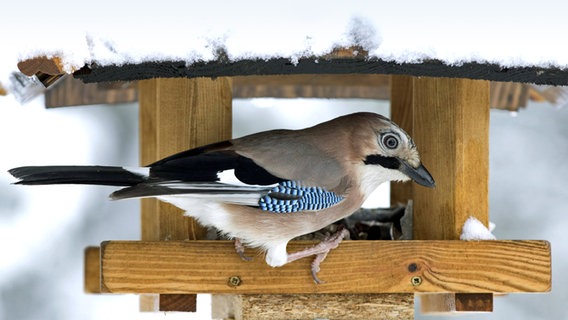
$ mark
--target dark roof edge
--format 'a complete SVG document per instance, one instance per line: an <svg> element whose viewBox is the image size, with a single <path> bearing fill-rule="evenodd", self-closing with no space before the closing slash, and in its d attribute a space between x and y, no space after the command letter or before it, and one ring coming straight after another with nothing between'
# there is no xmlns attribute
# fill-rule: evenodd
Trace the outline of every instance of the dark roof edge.
<svg viewBox="0 0 568 320"><path fill-rule="evenodd" d="M74 77L80 79L86 83L116 81L128 81L155 78L240 76L247 75L325 74L391 74L433 77L442 77L480 79L495 81L506 81L553 85L568 85L568 69L537 67L505 67L490 63L469 62L457 65L449 65L439 60L427 60L417 63L400 63L373 58L301 58L295 64L285 57L264 60L258 59L230 61L199 62L188 65L183 61L171 61L145 62L133 64L102 66L94 65L86 66L74 72Z"/></svg>

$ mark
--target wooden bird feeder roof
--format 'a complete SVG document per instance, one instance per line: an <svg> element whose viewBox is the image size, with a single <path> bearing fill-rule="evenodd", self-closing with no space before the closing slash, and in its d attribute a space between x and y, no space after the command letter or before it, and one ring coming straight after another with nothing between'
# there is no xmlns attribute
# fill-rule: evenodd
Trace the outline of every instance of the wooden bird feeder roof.
<svg viewBox="0 0 568 320"><path fill-rule="evenodd" d="M425 60L418 63L400 63L366 56L360 53L359 48L345 48L320 57L305 57L293 62L289 58L247 59L232 61L221 59L188 64L184 61L150 61L133 64L109 65L101 65L94 61L74 71L72 75L86 83L141 80L155 78L180 78L269 75L320 74L372 74L405 75L424 77L438 77L480 79L493 81L526 83L550 85L568 85L568 70L557 67L520 66L516 67L503 67L493 63L471 62L455 65L451 65L439 60ZM47 57L43 56L21 61L18 65L21 72L29 76L36 75L40 77L55 76L64 74L61 58L57 57Z"/></svg>

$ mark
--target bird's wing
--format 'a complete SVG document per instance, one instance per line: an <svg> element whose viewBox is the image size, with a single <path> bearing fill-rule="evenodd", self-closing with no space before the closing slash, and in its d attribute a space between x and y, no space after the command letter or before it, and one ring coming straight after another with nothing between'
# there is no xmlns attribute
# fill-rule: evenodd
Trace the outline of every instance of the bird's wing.
<svg viewBox="0 0 568 320"><path fill-rule="evenodd" d="M250 159L270 174L290 181L299 181L306 186L320 187L343 195L348 185L349 175L344 169L343 159L336 158L346 153L350 150L340 150L340 146L349 146L349 141L340 141L344 137L336 136L331 132L321 132L321 130L310 132L306 130L281 130L265 132L234 140L234 150L239 154Z"/></svg>
<svg viewBox="0 0 568 320"><path fill-rule="evenodd" d="M244 205L256 206L263 210L278 212L293 212L307 210L319 210L333 205L341 201L342 197L321 187L305 184L294 171L289 176L285 173L273 174L250 158L240 154L234 150L233 142L228 141L182 152L149 165L150 175L146 181L130 187L119 190L110 196L114 199L119 199L139 197L172 196L183 196Z"/></svg>

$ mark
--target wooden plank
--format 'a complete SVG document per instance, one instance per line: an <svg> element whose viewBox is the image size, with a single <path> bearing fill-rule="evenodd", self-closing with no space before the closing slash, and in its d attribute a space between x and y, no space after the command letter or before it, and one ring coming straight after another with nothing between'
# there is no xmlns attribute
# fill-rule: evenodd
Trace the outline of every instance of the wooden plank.
<svg viewBox="0 0 568 320"><path fill-rule="evenodd" d="M122 241L104 242L101 246L103 291L114 293L217 293L250 294L269 293L273 294L310 293L388 293L455 292L474 293L483 292L548 292L551 285L551 260L549 243L545 241L346 241L331 253L323 264L319 276L327 282L317 286L311 278L310 269L311 259L303 259L280 268L271 268L257 255L252 262L244 262L235 254L232 241L164 241L150 242ZM314 242L292 242L289 251L300 250ZM253 250L247 250L248 256L255 256Z"/></svg>
<svg viewBox="0 0 568 320"><path fill-rule="evenodd" d="M503 109L502 108L499 104L501 93L502 95L503 87L504 82L498 82L492 81L494 82L490 82L490 107L499 109Z"/></svg>
<svg viewBox="0 0 568 320"><path fill-rule="evenodd" d="M287 76L237 76L232 78L233 83L232 98L249 98L264 97L287 98L340 98L389 99L389 77L384 75L291 75ZM69 76L63 78L45 92L45 103L47 108L70 106L138 102L137 85L124 85L126 82L112 82L123 84L119 86L100 86L104 83L94 84L86 83Z"/></svg>
<svg viewBox="0 0 568 320"><path fill-rule="evenodd" d="M161 294L159 297L159 306L158 311L167 311L190 312L195 312L197 309L197 300L192 298L195 295L179 294Z"/></svg>
<svg viewBox="0 0 568 320"><path fill-rule="evenodd" d="M515 83L512 87L511 91L510 92L510 97L509 101L508 110L513 111L517 111L521 102L520 101L520 97L522 89L522 87L526 84Z"/></svg>
<svg viewBox="0 0 568 320"><path fill-rule="evenodd" d="M101 89L100 84L85 84L81 81L70 76L65 76L45 92L45 106L49 108L55 107L72 106L100 104L112 104L138 102L137 85L128 86L112 89Z"/></svg>
<svg viewBox="0 0 568 320"><path fill-rule="evenodd" d="M413 77L409 76L403 76L393 75L391 78L390 108L391 112L391 119L396 123L411 136L413 136ZM390 197L391 201L391 205L404 204L408 203L408 200L412 199L412 193L413 183L411 182L402 183L398 182L391 182L391 193Z"/></svg>
<svg viewBox="0 0 568 320"><path fill-rule="evenodd" d="M417 186L413 187L414 203L414 239L443 239L452 240L459 239L464 222L471 216L476 218L486 225L488 224L489 118L489 83L485 81L478 81L463 79L435 78L415 78L413 83L414 117L414 128L413 137L421 153L421 159L436 180L436 188L432 190ZM433 297L421 304L423 312L432 311L439 312L454 311L455 302L442 309L437 308L445 301L451 301L456 297L453 295L444 297L438 296L441 301L433 303Z"/></svg>
<svg viewBox="0 0 568 320"><path fill-rule="evenodd" d="M154 79L140 82L140 112L141 162L145 165L164 157L180 151L218 141L231 138L231 83L229 78L217 78L216 80L206 79ZM203 238L205 233L197 224L190 219L181 215L180 211L167 204L159 204L159 210L165 212L157 214L153 209L147 214L143 212L142 220L143 224L142 236L143 240L193 240ZM145 224L152 220L159 225L159 231L155 226L151 226L149 230L145 230Z"/></svg>
<svg viewBox="0 0 568 320"><path fill-rule="evenodd" d="M475 217L484 224L488 225L489 117L489 86L487 81L477 81L462 79L434 78L414 78L414 128L413 137L421 155L421 160L436 180L436 187L432 189L416 186L414 190L414 239L437 239L452 240L459 239L464 222L471 216Z"/></svg>
<svg viewBox="0 0 568 320"><path fill-rule="evenodd" d="M32 76L41 73L49 75L59 75L65 73L63 66L63 61L61 57L55 56L49 57L43 56L36 57L20 61L19 61L17 65L19 70L24 74L28 76Z"/></svg>
<svg viewBox="0 0 568 320"><path fill-rule="evenodd" d="M493 300L492 295L471 293L463 293L456 296L456 311L463 311L461 312L473 311L480 312L478 311L487 312L493 312Z"/></svg>
<svg viewBox="0 0 568 320"><path fill-rule="evenodd" d="M17 65L21 73L29 77L34 76L43 84L45 88L49 87L56 83L65 73L63 63L63 59L57 56L48 57L46 56L39 56L27 60L19 61Z"/></svg>
<svg viewBox="0 0 568 320"><path fill-rule="evenodd" d="M100 247L87 247L84 252L84 292L89 293L100 293L101 289L100 258Z"/></svg>
<svg viewBox="0 0 568 320"><path fill-rule="evenodd" d="M140 108L140 126L141 164L147 164L177 152L221 140L229 139L231 135L232 100L231 95L231 80L227 78L211 79L153 79L139 82ZM190 240L203 239L208 231L201 227L195 220L183 216L181 210L171 205L152 199L143 199L141 204L142 240ZM158 302L158 306L140 306L145 310L176 311L187 311L196 305L196 295L186 295L184 296L162 296L157 299L142 299L148 303Z"/></svg>
<svg viewBox="0 0 568 320"><path fill-rule="evenodd" d="M298 320L329 319L363 320L374 319L414 319L414 300L412 295L406 294L363 295L359 294L326 294L294 295L283 294L279 295L256 295L236 296L233 303L239 312L233 315L234 319L247 320L283 320L294 319Z"/></svg>
<svg viewBox="0 0 568 320"><path fill-rule="evenodd" d="M302 97L307 98L350 98L373 99L389 99L389 77L385 75L362 75L348 74L344 75L306 74L298 74L300 75L276 76L272 75L266 76L237 76L233 77L233 98L250 98L261 97L294 98Z"/></svg>
<svg viewBox="0 0 568 320"><path fill-rule="evenodd" d="M527 84L524 84L522 87L521 92L519 96L519 110L520 108L524 108L527 106L530 96L530 90L532 86Z"/></svg>
<svg viewBox="0 0 568 320"><path fill-rule="evenodd" d="M287 98L349 98L390 100L393 112L391 117L405 129L410 132L404 121L412 122L408 109L396 105L407 103L411 100L400 100L396 97L390 98L394 94L403 94L398 92L389 85L389 76L376 74L351 75L313 74L299 75L275 76L238 76L232 77L233 82L232 91L233 98L251 98L264 97ZM45 92L45 104L47 108L100 104L108 104L129 103L138 101L137 82L119 82L92 84L83 82L70 76L65 76ZM522 91L515 93L515 105L499 105L502 95L513 94L503 89L505 82L491 82L491 107L516 111L520 107L525 107L529 97L529 84L518 84L514 88ZM411 79L411 76L398 76L394 75L393 78L402 79ZM405 110L402 118L397 120L399 110ZM0 86L0 95L6 94ZM409 88L408 83L401 86Z"/></svg>

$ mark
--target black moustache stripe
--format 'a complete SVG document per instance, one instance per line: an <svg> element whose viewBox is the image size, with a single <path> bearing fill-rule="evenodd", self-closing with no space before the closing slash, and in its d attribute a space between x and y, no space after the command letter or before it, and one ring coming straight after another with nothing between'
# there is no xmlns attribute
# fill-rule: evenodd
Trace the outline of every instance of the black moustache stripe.
<svg viewBox="0 0 568 320"><path fill-rule="evenodd" d="M387 157L377 154L372 154L374 155L369 155L365 158L364 163L367 164L375 165L379 165L385 168L392 169L399 169L400 165L400 160L394 157Z"/></svg>

